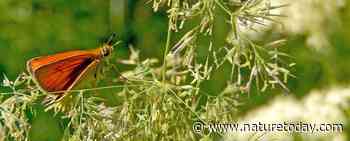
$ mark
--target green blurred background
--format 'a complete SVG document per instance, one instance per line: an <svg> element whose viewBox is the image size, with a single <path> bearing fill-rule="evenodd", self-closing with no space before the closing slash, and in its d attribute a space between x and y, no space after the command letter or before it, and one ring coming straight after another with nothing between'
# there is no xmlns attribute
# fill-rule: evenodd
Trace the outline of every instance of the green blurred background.
<svg viewBox="0 0 350 141"><path fill-rule="evenodd" d="M123 43L115 52L116 58L128 58L129 50L127 46L131 45L141 51L141 59L152 57L161 59L162 53L166 38L167 24L167 16L164 8L154 14L151 3L143 0L53 0L49 1L43 0L0 0L0 74L5 74L12 80L16 78L18 74L25 71L25 63L29 58L75 49L89 49L98 47L104 37L112 32L116 32ZM289 81L288 86L295 95L301 99L314 89L324 89L336 86L349 86L350 78L350 27L350 6L345 5L335 10L337 17L329 17L325 13L326 21L324 27L329 45L324 47L318 48L306 43L313 30L296 33L290 33L286 31L288 41L284 50L293 57L297 67L291 71L298 77ZM38 114L30 121L33 125L30 134L32 141L55 141L61 137L63 130L58 122L60 118L53 118L51 113L43 112L42 107L38 106ZM281 94L271 91L261 95L253 94L245 99L246 104L240 108L242 115L266 103L273 97ZM225 42L228 26L222 19L224 18L218 14L217 23L215 23L213 40L214 46L222 46ZM214 74L213 81L208 82L205 90L213 93L218 92L224 87L226 74L219 71ZM184 32L174 34L173 44ZM122 71L128 68L120 65ZM1 93L8 89L0 88ZM300 21L286 21L291 23ZM299 11L301 15L303 11Z"/></svg>

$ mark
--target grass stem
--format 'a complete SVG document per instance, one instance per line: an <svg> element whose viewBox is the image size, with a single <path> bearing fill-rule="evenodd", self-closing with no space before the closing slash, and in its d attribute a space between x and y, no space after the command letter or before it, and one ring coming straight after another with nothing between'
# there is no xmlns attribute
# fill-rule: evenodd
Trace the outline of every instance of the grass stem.
<svg viewBox="0 0 350 141"><path fill-rule="evenodd" d="M167 59L166 59L170 46L171 36L172 32L171 25L171 19L169 19L168 23L168 27L167 36L166 43L164 51L163 61L162 72L162 80L163 84L165 84L166 76L167 63Z"/></svg>

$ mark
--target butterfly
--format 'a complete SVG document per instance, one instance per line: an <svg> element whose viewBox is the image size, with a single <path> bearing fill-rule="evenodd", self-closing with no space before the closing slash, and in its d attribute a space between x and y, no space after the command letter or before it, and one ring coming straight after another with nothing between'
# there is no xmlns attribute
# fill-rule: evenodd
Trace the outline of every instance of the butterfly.
<svg viewBox="0 0 350 141"><path fill-rule="evenodd" d="M44 92L51 93L61 97L77 85L87 73L89 71L95 69L102 59L108 56L112 53L114 47L118 42L114 44L112 40L115 38L116 34L114 32L109 38L107 42L100 47L96 49L88 50L81 50L69 51L46 56L37 57L30 59L27 63L27 69L33 80Z"/></svg>

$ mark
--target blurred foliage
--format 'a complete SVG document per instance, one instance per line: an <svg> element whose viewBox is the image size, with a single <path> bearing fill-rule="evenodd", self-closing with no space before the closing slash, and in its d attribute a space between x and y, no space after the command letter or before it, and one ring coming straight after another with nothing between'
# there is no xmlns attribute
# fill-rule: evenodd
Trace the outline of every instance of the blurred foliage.
<svg viewBox="0 0 350 141"><path fill-rule="evenodd" d="M79 0L54 0L50 1L38 0L21 1L17 0L1 0L0 5L0 78L5 74L11 80L15 80L17 76L26 70L25 65L27 60L34 57L70 50L95 48L101 45L101 41L108 33L116 31L124 44L118 47L107 63L116 64L118 70L127 76L136 76L132 72L148 70L148 74L137 76L147 80L161 80L160 72L164 59L164 47L167 43L168 23L168 14L175 11L169 11L168 1L156 0L150 2L142 0L115 0L107 1L91 0L87 1ZM246 114L251 110L265 104L272 98L281 93L281 89L272 89L261 93L253 85L249 95L241 94L222 93L221 97L213 97L229 87L227 81L230 75L232 64L225 62L222 67L212 72L209 80L203 80L199 85L201 91L197 97L200 104L206 106L190 108L199 111L190 111L186 105L175 96L183 90L172 92L158 99L157 94L163 93L159 87L166 87L160 83L152 83L155 87L147 85L130 90L132 84L125 84L125 87L117 89L121 93L112 93L108 90L99 91L99 97L103 98L106 105L119 105L121 109L106 109L120 115L102 115L97 117L104 118L111 116L120 118L115 120L86 121L96 124L106 125L116 122L114 127L107 127L110 131L117 128L128 130L119 124L138 124L121 138L125 139L129 136L136 135L128 139L136 139L140 136L147 137L142 139L154 140L160 139L152 133L170 138L193 137L189 139L200 139L201 136L193 135L191 131L183 131L180 135L178 128L191 129L191 120L199 119L193 114L205 111L200 116L213 120L234 119ZM295 62L296 66L290 70L296 78L289 79L287 86L291 91L291 93L301 99L313 89L325 89L337 85L347 86L350 81L350 69L349 62L350 29L346 26L350 24L350 6L343 6L326 15L327 11L316 16L327 17L321 20L326 24L315 26L315 30L308 30L294 34L271 25L253 42L264 45L284 36L288 41L277 49L293 57L286 60L288 62ZM210 45L215 49L228 45L226 38L231 32L232 24L224 10L213 9L209 8L214 5L215 0L204 0L208 5L209 17L200 19L204 16L190 17L181 30L179 26L182 20L181 15L173 15L173 23L172 30L177 31L172 34L170 47L174 46L196 26L208 20L211 35L208 36L198 32L196 36L196 58L198 62L205 64ZM29 111L17 115L20 122L23 114L27 113L31 127L30 131L25 133L34 141L45 141L58 140L71 132L63 129L71 125L75 129L82 128L74 135L96 134L86 130L92 127L99 131L106 127L97 127L79 126L80 122L73 118L88 115L70 113L67 118L61 118L63 113L55 114L51 111L46 112L40 103L32 106ZM323 46L317 51L308 42L313 33L319 33L319 29L326 29L327 46ZM105 86L113 83L120 76L113 71L107 71L104 75L106 80L101 80L98 86ZM92 107L77 104L78 110L87 110L93 112L104 112L105 105ZM149 117L153 115L164 117L163 121L155 122ZM131 47L138 51L138 57L130 58L128 57L137 54L129 51ZM184 6L174 13L192 11ZM181 99L189 100L192 95L180 95ZM307 25L319 25L318 21L308 21ZM241 2L241 0L218 1L226 4L230 2ZM0 92L8 92L12 89L0 87ZM302 24L307 21L292 21L287 24L297 23ZM135 61L137 65L123 62L122 60ZM250 75L248 69L241 74L246 77ZM168 118L183 114L182 118L176 119ZM231 114L214 115L232 110ZM152 59L161 60L152 65ZM167 124L162 130L151 127L160 127ZM152 2L159 2L160 6L158 7ZM6 95L0 97L10 101ZM150 91L147 96L141 92ZM21 102L28 102L25 96ZM210 15L215 15L215 19L210 19ZM165 100L161 104L157 104L161 99ZM306 13L302 11L293 11L302 14ZM97 100L87 98L88 102ZM111 134L110 138L119 137ZM149 77L153 74L160 77ZM130 121L125 123L119 119ZM186 133L191 134L187 136L181 135ZM145 111L138 111L144 107ZM253 31L252 35L259 34ZM76 100L81 100L80 95ZM148 82L136 82L139 84ZM184 101L189 104L192 101ZM328 8L319 8L323 10Z"/></svg>

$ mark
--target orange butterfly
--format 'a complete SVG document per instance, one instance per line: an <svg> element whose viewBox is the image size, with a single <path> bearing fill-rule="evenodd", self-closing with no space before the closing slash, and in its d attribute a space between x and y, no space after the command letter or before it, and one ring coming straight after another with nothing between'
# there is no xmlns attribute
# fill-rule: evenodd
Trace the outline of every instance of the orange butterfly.
<svg viewBox="0 0 350 141"><path fill-rule="evenodd" d="M96 49L90 50L82 50L70 51L56 54L47 56L38 57L30 59L27 63L27 70L31 75L33 79L40 87L43 90L50 93L55 93L59 97L63 96L65 92L70 91L82 78L87 72L89 70L96 67L99 62L105 57L111 54L113 50L112 40L115 36L114 32L110 37L108 41L101 47Z"/></svg>

